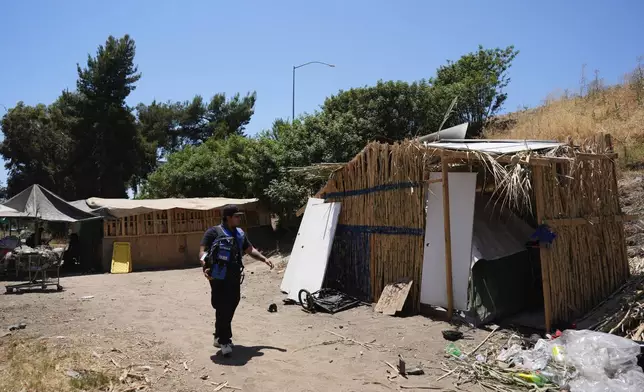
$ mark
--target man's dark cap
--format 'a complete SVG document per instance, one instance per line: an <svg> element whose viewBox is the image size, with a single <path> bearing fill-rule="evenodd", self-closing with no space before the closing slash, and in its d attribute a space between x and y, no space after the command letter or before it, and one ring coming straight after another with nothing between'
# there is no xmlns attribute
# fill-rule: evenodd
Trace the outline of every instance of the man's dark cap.
<svg viewBox="0 0 644 392"><path fill-rule="evenodd" d="M236 205L228 205L230 206L226 206L223 210L223 217L231 217L235 215L239 215L243 214Z"/></svg>

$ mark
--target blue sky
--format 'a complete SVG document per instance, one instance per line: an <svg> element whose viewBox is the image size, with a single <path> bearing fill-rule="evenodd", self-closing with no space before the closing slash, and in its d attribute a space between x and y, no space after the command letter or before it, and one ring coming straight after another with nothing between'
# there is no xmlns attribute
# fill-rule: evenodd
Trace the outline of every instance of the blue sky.
<svg viewBox="0 0 644 392"><path fill-rule="evenodd" d="M250 135L269 127L274 119L291 115L292 66L314 60L336 64L336 69L313 65L297 70L296 113L315 111L326 97L341 89L374 84L378 79L411 81L431 77L438 66L476 49L479 44L489 47L513 45L521 51L510 71L511 81L506 110L537 105L550 93L567 89L578 92L582 66L586 63L588 78L596 68L607 83L616 83L635 66L637 57L643 55L641 17L644 13L644 0L603 1L551 0L405 1L364 0L184 1L112 0L108 2L84 0L46 1L5 1L0 9L0 115L21 100L28 104L51 103L63 89L75 87L76 63L83 63L109 35L130 34L137 42L137 62L143 77L128 102L132 105L142 102L191 99L196 93L208 97L220 91L229 94L258 91L256 112L248 128ZM7 174L0 170L0 181L5 181Z"/></svg>

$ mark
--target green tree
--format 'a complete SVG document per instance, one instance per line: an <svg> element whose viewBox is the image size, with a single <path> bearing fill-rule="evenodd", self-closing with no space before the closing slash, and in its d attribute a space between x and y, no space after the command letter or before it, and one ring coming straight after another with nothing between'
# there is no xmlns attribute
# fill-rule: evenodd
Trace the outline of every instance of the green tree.
<svg viewBox="0 0 644 392"><path fill-rule="evenodd" d="M71 109L67 112L72 118L71 137L72 141L71 170L73 180L76 186L76 197L83 198L94 196L117 198L125 197L127 188L135 178L145 175L145 169L154 166L149 160L153 159L138 129L131 109L126 105L125 100L135 88L135 84L141 76L134 62L135 54L135 41L126 35L121 38L109 37L104 45L99 46L95 57L89 56L85 67L77 66L78 76L76 93L63 93L63 99L69 102Z"/></svg>
<svg viewBox="0 0 644 392"><path fill-rule="evenodd" d="M149 176L142 188L142 197L148 198L171 197L212 197L225 195L227 197L252 197L252 184L254 172L251 168L250 153L251 146L254 140L239 135L235 135L225 139L218 139L212 138L198 146L189 146L168 156L168 160Z"/></svg>
<svg viewBox="0 0 644 392"><path fill-rule="evenodd" d="M375 86L355 88L339 93L326 99L319 112L301 117L291 122L276 120L272 127L253 138L240 138L241 132L235 133L235 138L226 138L226 134L201 131L202 124L220 124L221 121L204 121L204 105L197 97L192 104L183 104L188 115L175 122L165 122L163 128L179 130L187 140L175 145L177 149L186 144L198 144L209 138L198 147L187 147L168 156L168 161L150 176L146 185L147 196L157 197L182 196L199 196L260 197L276 212L288 217L322 186L327 178L289 169L318 163L348 162L369 142L375 140L391 142L437 132L453 99L458 96L458 104L443 127L453 126L466 121L471 123L470 129L477 133L490 117L500 110L507 96L504 89L509 82L507 71L517 52L510 48L486 50L482 48L438 69L435 78L411 83L399 81L377 82ZM230 167L242 170L244 174L234 174L223 167ZM243 189L238 186L238 181L243 181Z"/></svg>
<svg viewBox="0 0 644 392"><path fill-rule="evenodd" d="M379 81L375 86L369 87L354 88L347 91L340 91L337 95L327 98L322 106L321 111L327 124L342 128L347 132L355 134L361 141L382 140L394 141L417 136L436 131L438 120L447 107L443 108L437 106L432 96L432 86L425 81L410 83L399 81Z"/></svg>
<svg viewBox="0 0 644 392"><path fill-rule="evenodd" d="M222 93L214 95L209 102L205 102L201 96L197 95L191 101L159 103L155 101L150 105L140 104L137 107L138 122L142 134L152 147L156 149L161 157L188 145L198 145L213 137L220 139L233 135L244 135L244 131L253 114L256 100L256 93L252 92L242 97L238 94L229 99Z"/></svg>
<svg viewBox="0 0 644 392"><path fill-rule="evenodd" d="M4 139L0 145L0 153L5 160L5 166L8 172L7 195L13 196L32 184L39 184L65 197L74 196L74 187L67 175L71 141L67 129L67 123L64 113L64 102L60 99L49 107L42 104L34 106L28 106L20 102L3 116L1 124Z"/></svg>
<svg viewBox="0 0 644 392"><path fill-rule="evenodd" d="M468 134L478 135L486 124L488 120L499 112L507 98L507 94L504 90L509 83L510 79L507 72L518 53L512 45L505 48L485 49L480 45L478 51L466 54L456 61L448 61L447 65L439 67L435 78L430 79L434 101L442 107L447 107L454 97L458 97L458 102L453 114L451 115L449 125L454 125L465 122L469 122Z"/></svg>

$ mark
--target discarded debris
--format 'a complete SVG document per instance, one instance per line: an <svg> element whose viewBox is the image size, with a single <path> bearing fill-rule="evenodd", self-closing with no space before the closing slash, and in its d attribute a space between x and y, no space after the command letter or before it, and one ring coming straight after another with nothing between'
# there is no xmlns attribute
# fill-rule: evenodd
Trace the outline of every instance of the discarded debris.
<svg viewBox="0 0 644 392"><path fill-rule="evenodd" d="M268 312L274 313L277 312L277 305L275 303L271 303L273 304L270 304L268 308Z"/></svg>
<svg viewBox="0 0 644 392"><path fill-rule="evenodd" d="M65 372L66 376L67 376L71 378L76 379L80 378L81 374L79 372L72 370L68 370Z"/></svg>
<svg viewBox="0 0 644 392"><path fill-rule="evenodd" d="M191 371L187 364L187 361L184 361L183 364L185 370L189 372L191 372Z"/></svg>
<svg viewBox="0 0 644 392"><path fill-rule="evenodd" d="M461 339L463 339L464 335L461 331L453 330L443 330L442 332L443 338L447 340L452 342L457 341Z"/></svg>
<svg viewBox="0 0 644 392"><path fill-rule="evenodd" d="M81 297L81 300L88 301L86 300L90 300L94 298L94 296L90 295L86 296Z"/></svg>
<svg viewBox="0 0 644 392"><path fill-rule="evenodd" d="M366 349L370 349L370 345L374 342L369 343L365 343L354 340L355 339L348 338L337 333L327 330L324 331L331 334L343 339L344 341L348 341L362 346L366 348Z"/></svg>
<svg viewBox="0 0 644 392"><path fill-rule="evenodd" d="M209 375L202 375L200 378L203 380L207 380L209 379Z"/></svg>
<svg viewBox="0 0 644 392"><path fill-rule="evenodd" d="M398 370L400 375L404 376L407 374L406 371L406 363L402 356L403 355L398 355L399 359Z"/></svg>
<svg viewBox="0 0 644 392"><path fill-rule="evenodd" d="M383 290L374 311L393 316L398 312L402 311L412 285L413 281L407 277L393 283L387 284Z"/></svg>
<svg viewBox="0 0 644 392"><path fill-rule="evenodd" d="M406 374L409 375L424 375L424 371L420 366L416 366L406 370Z"/></svg>
<svg viewBox="0 0 644 392"><path fill-rule="evenodd" d="M9 332L10 331L13 331L21 329L25 329L27 325L26 323L18 323L20 324L15 324L8 327Z"/></svg>
<svg viewBox="0 0 644 392"><path fill-rule="evenodd" d="M110 357L110 361L112 362L115 367L120 368L122 367L114 360L114 359Z"/></svg>
<svg viewBox="0 0 644 392"><path fill-rule="evenodd" d="M495 326L495 327L481 343L474 349L468 353L467 352L466 356L470 356L480 349L490 338L500 327L499 326Z"/></svg>

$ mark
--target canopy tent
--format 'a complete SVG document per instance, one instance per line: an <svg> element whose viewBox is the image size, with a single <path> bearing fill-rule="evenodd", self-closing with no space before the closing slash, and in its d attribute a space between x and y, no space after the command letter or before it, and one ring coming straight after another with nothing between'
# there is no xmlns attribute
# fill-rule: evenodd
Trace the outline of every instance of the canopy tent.
<svg viewBox="0 0 644 392"><path fill-rule="evenodd" d="M74 202L77 206L85 201L87 210L95 214L104 215L107 213L112 216L118 218L135 215L178 208L188 210L198 210L205 211L224 207L228 205L236 205L240 206L257 203L259 199L235 199L219 197L203 198L185 198L149 199L138 200L122 199L106 199L93 197L86 200Z"/></svg>
<svg viewBox="0 0 644 392"><path fill-rule="evenodd" d="M12 208L2 205L0 205L0 218L15 218L26 217L26 215Z"/></svg>
<svg viewBox="0 0 644 392"><path fill-rule="evenodd" d="M50 191L36 184L27 188L6 202L5 201L4 206L13 209L22 214L20 217L37 219L54 222L74 222L99 218L95 215L77 208Z"/></svg>

